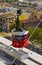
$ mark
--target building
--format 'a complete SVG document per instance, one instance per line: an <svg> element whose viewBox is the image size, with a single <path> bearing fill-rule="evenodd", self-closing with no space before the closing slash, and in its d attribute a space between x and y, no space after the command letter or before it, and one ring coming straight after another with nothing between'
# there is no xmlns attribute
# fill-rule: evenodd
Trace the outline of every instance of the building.
<svg viewBox="0 0 42 65"><path fill-rule="evenodd" d="M4 2L2 1L4 0L0 0L0 3Z"/></svg>
<svg viewBox="0 0 42 65"><path fill-rule="evenodd" d="M38 23L39 23L42 18L42 10L40 11L33 11L33 9L31 13L33 13L29 16L28 14L28 19L23 20L23 23L22 21L23 24L24 29L25 28L32 27L36 27ZM42 27L42 21L41 24L40 23L39 27ZM30 11L29 10L29 12L30 12Z"/></svg>
<svg viewBox="0 0 42 65"><path fill-rule="evenodd" d="M23 26L26 30L28 27L32 27L35 28L40 21L40 19L37 19L33 20L26 20L23 22ZM42 27L42 24L40 24L40 27ZM42 22L41 21L41 23L42 23Z"/></svg>
<svg viewBox="0 0 42 65"><path fill-rule="evenodd" d="M42 4L40 4L35 8L38 10L42 10Z"/></svg>
<svg viewBox="0 0 42 65"><path fill-rule="evenodd" d="M1 3L0 4L0 30L3 29L4 30L5 28L8 32L9 30L9 23L14 20L15 15L14 15L12 10L11 12L11 8L10 5L5 4Z"/></svg>

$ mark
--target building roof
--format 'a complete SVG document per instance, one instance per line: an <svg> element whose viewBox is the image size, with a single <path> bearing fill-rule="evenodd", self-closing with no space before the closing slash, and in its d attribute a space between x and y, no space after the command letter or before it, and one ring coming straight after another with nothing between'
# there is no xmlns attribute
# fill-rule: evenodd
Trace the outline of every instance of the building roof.
<svg viewBox="0 0 42 65"><path fill-rule="evenodd" d="M31 19L23 20L22 24L23 23L27 23L32 22L39 22L40 20L40 18L36 18L38 19Z"/></svg>
<svg viewBox="0 0 42 65"><path fill-rule="evenodd" d="M28 16L28 19L27 16L26 17L27 19L24 19L22 22L25 23L33 22L37 22L40 21L40 16L42 16L42 10L38 11L40 10L32 9L28 9L28 12L32 12L31 13L30 17L29 15L28 13L29 18ZM36 16L38 18L35 18L35 14Z"/></svg>
<svg viewBox="0 0 42 65"><path fill-rule="evenodd" d="M12 7L10 4L6 3L0 3L0 17L6 17L11 18L15 16L16 15L12 12L14 11L10 11L4 10L9 7L9 8Z"/></svg>
<svg viewBox="0 0 42 65"><path fill-rule="evenodd" d="M0 17L4 17L7 18L5 17L12 18L16 16L11 12L3 12L5 13L0 13Z"/></svg>

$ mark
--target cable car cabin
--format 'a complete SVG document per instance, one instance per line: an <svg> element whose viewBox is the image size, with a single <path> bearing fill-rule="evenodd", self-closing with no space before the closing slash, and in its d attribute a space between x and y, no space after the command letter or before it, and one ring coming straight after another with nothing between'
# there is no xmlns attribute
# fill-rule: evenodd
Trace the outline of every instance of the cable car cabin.
<svg viewBox="0 0 42 65"><path fill-rule="evenodd" d="M18 31L20 32L16 31L12 31L12 46L16 48L20 48L24 47L28 45L28 31L24 30L22 32Z"/></svg>
<svg viewBox="0 0 42 65"><path fill-rule="evenodd" d="M28 31L24 30L23 31L20 25L19 27L19 20L20 22L19 17L21 14L21 9L18 9L17 12L16 22L15 20L16 24L15 30L12 30L12 46L16 48L21 48L27 46L28 42Z"/></svg>

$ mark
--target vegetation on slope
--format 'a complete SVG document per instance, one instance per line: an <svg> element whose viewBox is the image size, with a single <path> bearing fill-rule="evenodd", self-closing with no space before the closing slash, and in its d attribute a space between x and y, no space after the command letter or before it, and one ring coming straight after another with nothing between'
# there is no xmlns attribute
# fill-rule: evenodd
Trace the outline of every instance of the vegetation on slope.
<svg viewBox="0 0 42 65"><path fill-rule="evenodd" d="M40 43L42 48L42 28L37 28L33 35L32 36L30 40L31 41L36 40L38 43L39 45ZM29 32L28 36L30 36L32 33L34 29L30 27L28 28Z"/></svg>

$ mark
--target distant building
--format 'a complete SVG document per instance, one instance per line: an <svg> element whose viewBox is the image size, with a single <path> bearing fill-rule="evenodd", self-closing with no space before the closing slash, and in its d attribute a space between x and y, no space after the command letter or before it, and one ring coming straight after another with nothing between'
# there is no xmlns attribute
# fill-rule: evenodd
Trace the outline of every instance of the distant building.
<svg viewBox="0 0 42 65"><path fill-rule="evenodd" d="M24 20L23 22L23 26L26 30L28 27L31 27L35 28L40 21L40 19L30 20L31 19L27 20ZM40 25L39 27L42 27L42 21Z"/></svg>
<svg viewBox="0 0 42 65"><path fill-rule="evenodd" d="M29 2L36 1L42 2L42 0L21 0L19 1L25 2L25 1Z"/></svg>
<svg viewBox="0 0 42 65"><path fill-rule="evenodd" d="M42 10L42 4L40 4L35 8L38 10Z"/></svg>
<svg viewBox="0 0 42 65"><path fill-rule="evenodd" d="M9 31L9 25L12 21L13 22L15 15L13 13L13 7L12 9L11 5L6 4L2 3L0 3L0 32L2 29L6 29L6 31Z"/></svg>
<svg viewBox="0 0 42 65"><path fill-rule="evenodd" d="M31 16L27 15L29 16L28 19L22 21L23 26L26 30L28 27L33 27L33 28L37 26L37 25L40 21L42 17L42 11L41 13L39 10L38 14L39 12L38 16L35 14L31 15L33 14L29 15ZM39 27L42 27L42 21L41 24L40 23ZM39 16L40 14L41 16ZM41 18L40 19L40 17L41 17Z"/></svg>

